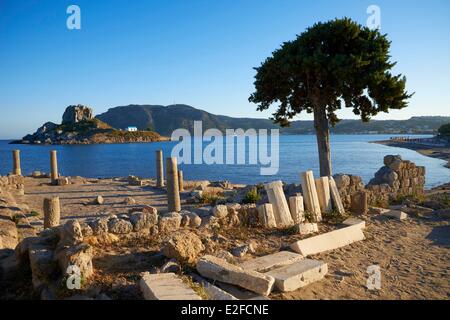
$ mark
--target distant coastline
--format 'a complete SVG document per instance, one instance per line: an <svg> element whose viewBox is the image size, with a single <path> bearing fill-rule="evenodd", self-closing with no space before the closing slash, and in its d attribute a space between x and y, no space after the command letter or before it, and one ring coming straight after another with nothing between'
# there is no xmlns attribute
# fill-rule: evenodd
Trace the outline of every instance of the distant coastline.
<svg viewBox="0 0 450 320"><path fill-rule="evenodd" d="M422 142L418 138L418 141L404 140L406 141L398 140L394 140L392 139L390 140L375 141L371 143L375 143L393 147L405 148L408 149L413 150L425 156L440 159L447 161L447 164L443 166L450 169L450 143L447 142L444 146L440 146L429 144Z"/></svg>

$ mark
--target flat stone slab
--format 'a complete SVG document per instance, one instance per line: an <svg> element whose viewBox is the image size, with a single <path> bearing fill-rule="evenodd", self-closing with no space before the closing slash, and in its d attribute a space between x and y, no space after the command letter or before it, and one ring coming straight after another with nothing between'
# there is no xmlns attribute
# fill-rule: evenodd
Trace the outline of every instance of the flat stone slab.
<svg viewBox="0 0 450 320"><path fill-rule="evenodd" d="M408 216L405 212L397 210L393 210L389 209L383 212L382 211L382 216L383 215L400 220L403 220L407 218Z"/></svg>
<svg viewBox="0 0 450 320"><path fill-rule="evenodd" d="M308 259L305 259L286 266L269 271L268 274L275 278L275 288L282 292L294 291L311 283L322 279L328 271L327 263L320 261Z"/></svg>
<svg viewBox="0 0 450 320"><path fill-rule="evenodd" d="M201 299L194 290L182 281L176 274L172 273L151 274L149 272L145 273L140 281L140 287L144 297L147 300L201 300Z"/></svg>
<svg viewBox="0 0 450 320"><path fill-rule="evenodd" d="M202 285L208 297L208 300L240 300L235 297L235 296L210 283L201 277L195 274L191 274L193 280L194 280Z"/></svg>
<svg viewBox="0 0 450 320"><path fill-rule="evenodd" d="M246 289L260 294L265 296L269 295L273 287L274 282L274 278L268 275L249 270L245 270L238 266L229 263L225 260L209 255L204 255L197 263L196 268L199 273L204 277L223 282L236 285Z"/></svg>
<svg viewBox="0 0 450 320"><path fill-rule="evenodd" d="M357 218L351 217L343 221L343 224L349 226L356 225L360 226L363 230L366 226L365 221Z"/></svg>
<svg viewBox="0 0 450 320"><path fill-rule="evenodd" d="M364 240L364 235L360 226L358 225L352 225L323 234L312 237L295 242L291 245L291 249L300 254L306 257L307 256L333 250L350 244L354 242Z"/></svg>
<svg viewBox="0 0 450 320"><path fill-rule="evenodd" d="M246 261L239 265L245 270L251 270L261 272L267 272L273 269L288 265L303 259L303 256L299 254L287 251L281 251L276 253L260 257Z"/></svg>

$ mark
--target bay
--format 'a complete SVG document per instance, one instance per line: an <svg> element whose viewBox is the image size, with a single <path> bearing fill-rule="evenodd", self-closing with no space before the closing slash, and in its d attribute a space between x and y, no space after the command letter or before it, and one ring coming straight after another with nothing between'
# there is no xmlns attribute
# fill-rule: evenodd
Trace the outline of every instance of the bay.
<svg viewBox="0 0 450 320"><path fill-rule="evenodd" d="M169 156L176 142L87 145L9 145L9 141L4 140L0 142L0 174L5 175L12 171L12 160L11 151L15 149L21 150L22 174L30 174L36 170L48 173L50 164L49 155L49 150L58 150L59 172L65 176L79 176L97 178L115 177L133 175L144 177L155 177L156 173L155 162L155 150L162 149L165 157ZM412 150L390 147L369 142L389 139L392 135L332 135L331 141L333 172L360 175L366 184L373 177L375 172L383 165L383 157L388 154L399 154L404 159L412 161L418 165L426 167L426 187L430 188L450 181L450 169L444 167L445 161L424 156ZM186 180L209 180L213 181L226 180L236 183L255 183L271 181L279 179L289 183L300 183L299 173L306 170L313 170L316 177L319 172L316 138L312 135L284 135L280 137L279 150L279 170L277 174L272 176L260 176L260 165L228 165L182 164L178 167L183 171ZM424 135L416 137L430 137ZM246 151L249 147L247 141ZM204 142L205 147L209 142Z"/></svg>

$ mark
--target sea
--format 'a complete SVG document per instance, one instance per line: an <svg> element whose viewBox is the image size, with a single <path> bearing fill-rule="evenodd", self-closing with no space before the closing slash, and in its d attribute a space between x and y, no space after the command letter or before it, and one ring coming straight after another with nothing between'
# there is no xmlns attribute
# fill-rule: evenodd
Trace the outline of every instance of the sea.
<svg viewBox="0 0 450 320"><path fill-rule="evenodd" d="M178 142L166 142L117 144L79 145L11 145L8 140L0 140L0 175L6 175L12 171L12 150L17 149L21 150L21 165L23 174L30 174L34 171L50 172L50 150L58 150L59 173L65 176L80 176L92 178L104 178L123 177L134 175L144 178L156 177L155 150L162 149L165 157L169 157ZM300 171L313 170L315 176L319 176L319 169L316 137L312 135L281 135L279 139L278 164L272 175L261 175L261 168L268 166L261 164L259 156L256 164L249 164L248 150L252 147L250 140L245 142L246 158L243 164L237 164L237 158L227 164L208 164L204 163L194 164L180 163L179 168L183 173L185 180L201 180L220 181L227 180L234 183L251 184L280 180L290 183L300 183ZM370 142L388 139L396 135L331 135L331 145L333 173L343 173L361 176L364 182L368 183L378 169L383 166L383 156L390 154L400 155L405 159L426 167L426 189L450 182L450 169L444 167L445 161L424 156L412 150L381 145ZM205 149L209 143L200 138L191 138L193 147L195 139L199 139ZM222 151L225 162L228 145ZM179 163L186 154L180 153ZM235 157L239 151L236 142ZM414 137L430 137L428 134Z"/></svg>

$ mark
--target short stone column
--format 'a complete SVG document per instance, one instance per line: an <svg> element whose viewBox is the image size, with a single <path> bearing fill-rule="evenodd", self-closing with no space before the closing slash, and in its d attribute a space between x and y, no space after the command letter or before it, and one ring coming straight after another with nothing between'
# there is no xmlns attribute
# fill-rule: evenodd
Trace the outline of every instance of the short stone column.
<svg viewBox="0 0 450 320"><path fill-rule="evenodd" d="M163 161L163 154L162 150L157 150L156 153L156 169L157 179L156 186L160 188L164 186L164 180Z"/></svg>
<svg viewBox="0 0 450 320"><path fill-rule="evenodd" d="M257 207L258 214L258 218L261 225L268 228L276 228L276 222L273 211L273 207L271 203L267 203Z"/></svg>
<svg viewBox="0 0 450 320"><path fill-rule="evenodd" d="M301 178L302 194L304 198L305 205L305 209L312 214L314 218L314 222L320 222L322 219L320 206L318 197L315 183L313 173L312 171L301 172L300 176Z"/></svg>
<svg viewBox="0 0 450 320"><path fill-rule="evenodd" d="M318 197L320 208L322 213L328 213L332 211L331 197L330 195L329 178L327 177L321 177L317 179L316 178L315 183Z"/></svg>
<svg viewBox="0 0 450 320"><path fill-rule="evenodd" d="M171 157L166 159L166 164L167 186L167 192L168 212L177 212L181 211L180 197L179 190L178 174L177 163L177 157Z"/></svg>
<svg viewBox="0 0 450 320"><path fill-rule="evenodd" d="M360 191L351 195L351 210L350 210L352 213L360 215L365 214L368 212L368 196L366 192L364 191Z"/></svg>
<svg viewBox="0 0 450 320"><path fill-rule="evenodd" d="M295 224L299 224L305 220L304 211L304 207L303 198L301 194L297 194L296 196L289 197L289 205L291 213L292 219L293 219Z"/></svg>
<svg viewBox="0 0 450 320"><path fill-rule="evenodd" d="M14 150L12 151L13 155L13 174L16 175L21 175L21 171L20 154L20 150Z"/></svg>
<svg viewBox="0 0 450 320"><path fill-rule="evenodd" d="M269 202L272 204L277 227L288 227L294 224L285 195L283 190L282 181L276 181L269 183L265 184L265 188L267 193Z"/></svg>
<svg viewBox="0 0 450 320"><path fill-rule="evenodd" d="M57 226L60 224L60 201L59 197L55 197L51 198L45 198L43 207L44 211L44 229L45 229Z"/></svg>
<svg viewBox="0 0 450 320"><path fill-rule="evenodd" d="M182 170L178 170L178 179L179 187L179 191L182 192L184 191L184 185L183 172Z"/></svg>
<svg viewBox="0 0 450 320"><path fill-rule="evenodd" d="M51 175L50 173L51 183L54 185L56 185L59 177L58 170L57 156L57 152L56 150L52 150L51 152L50 150L50 159Z"/></svg>

